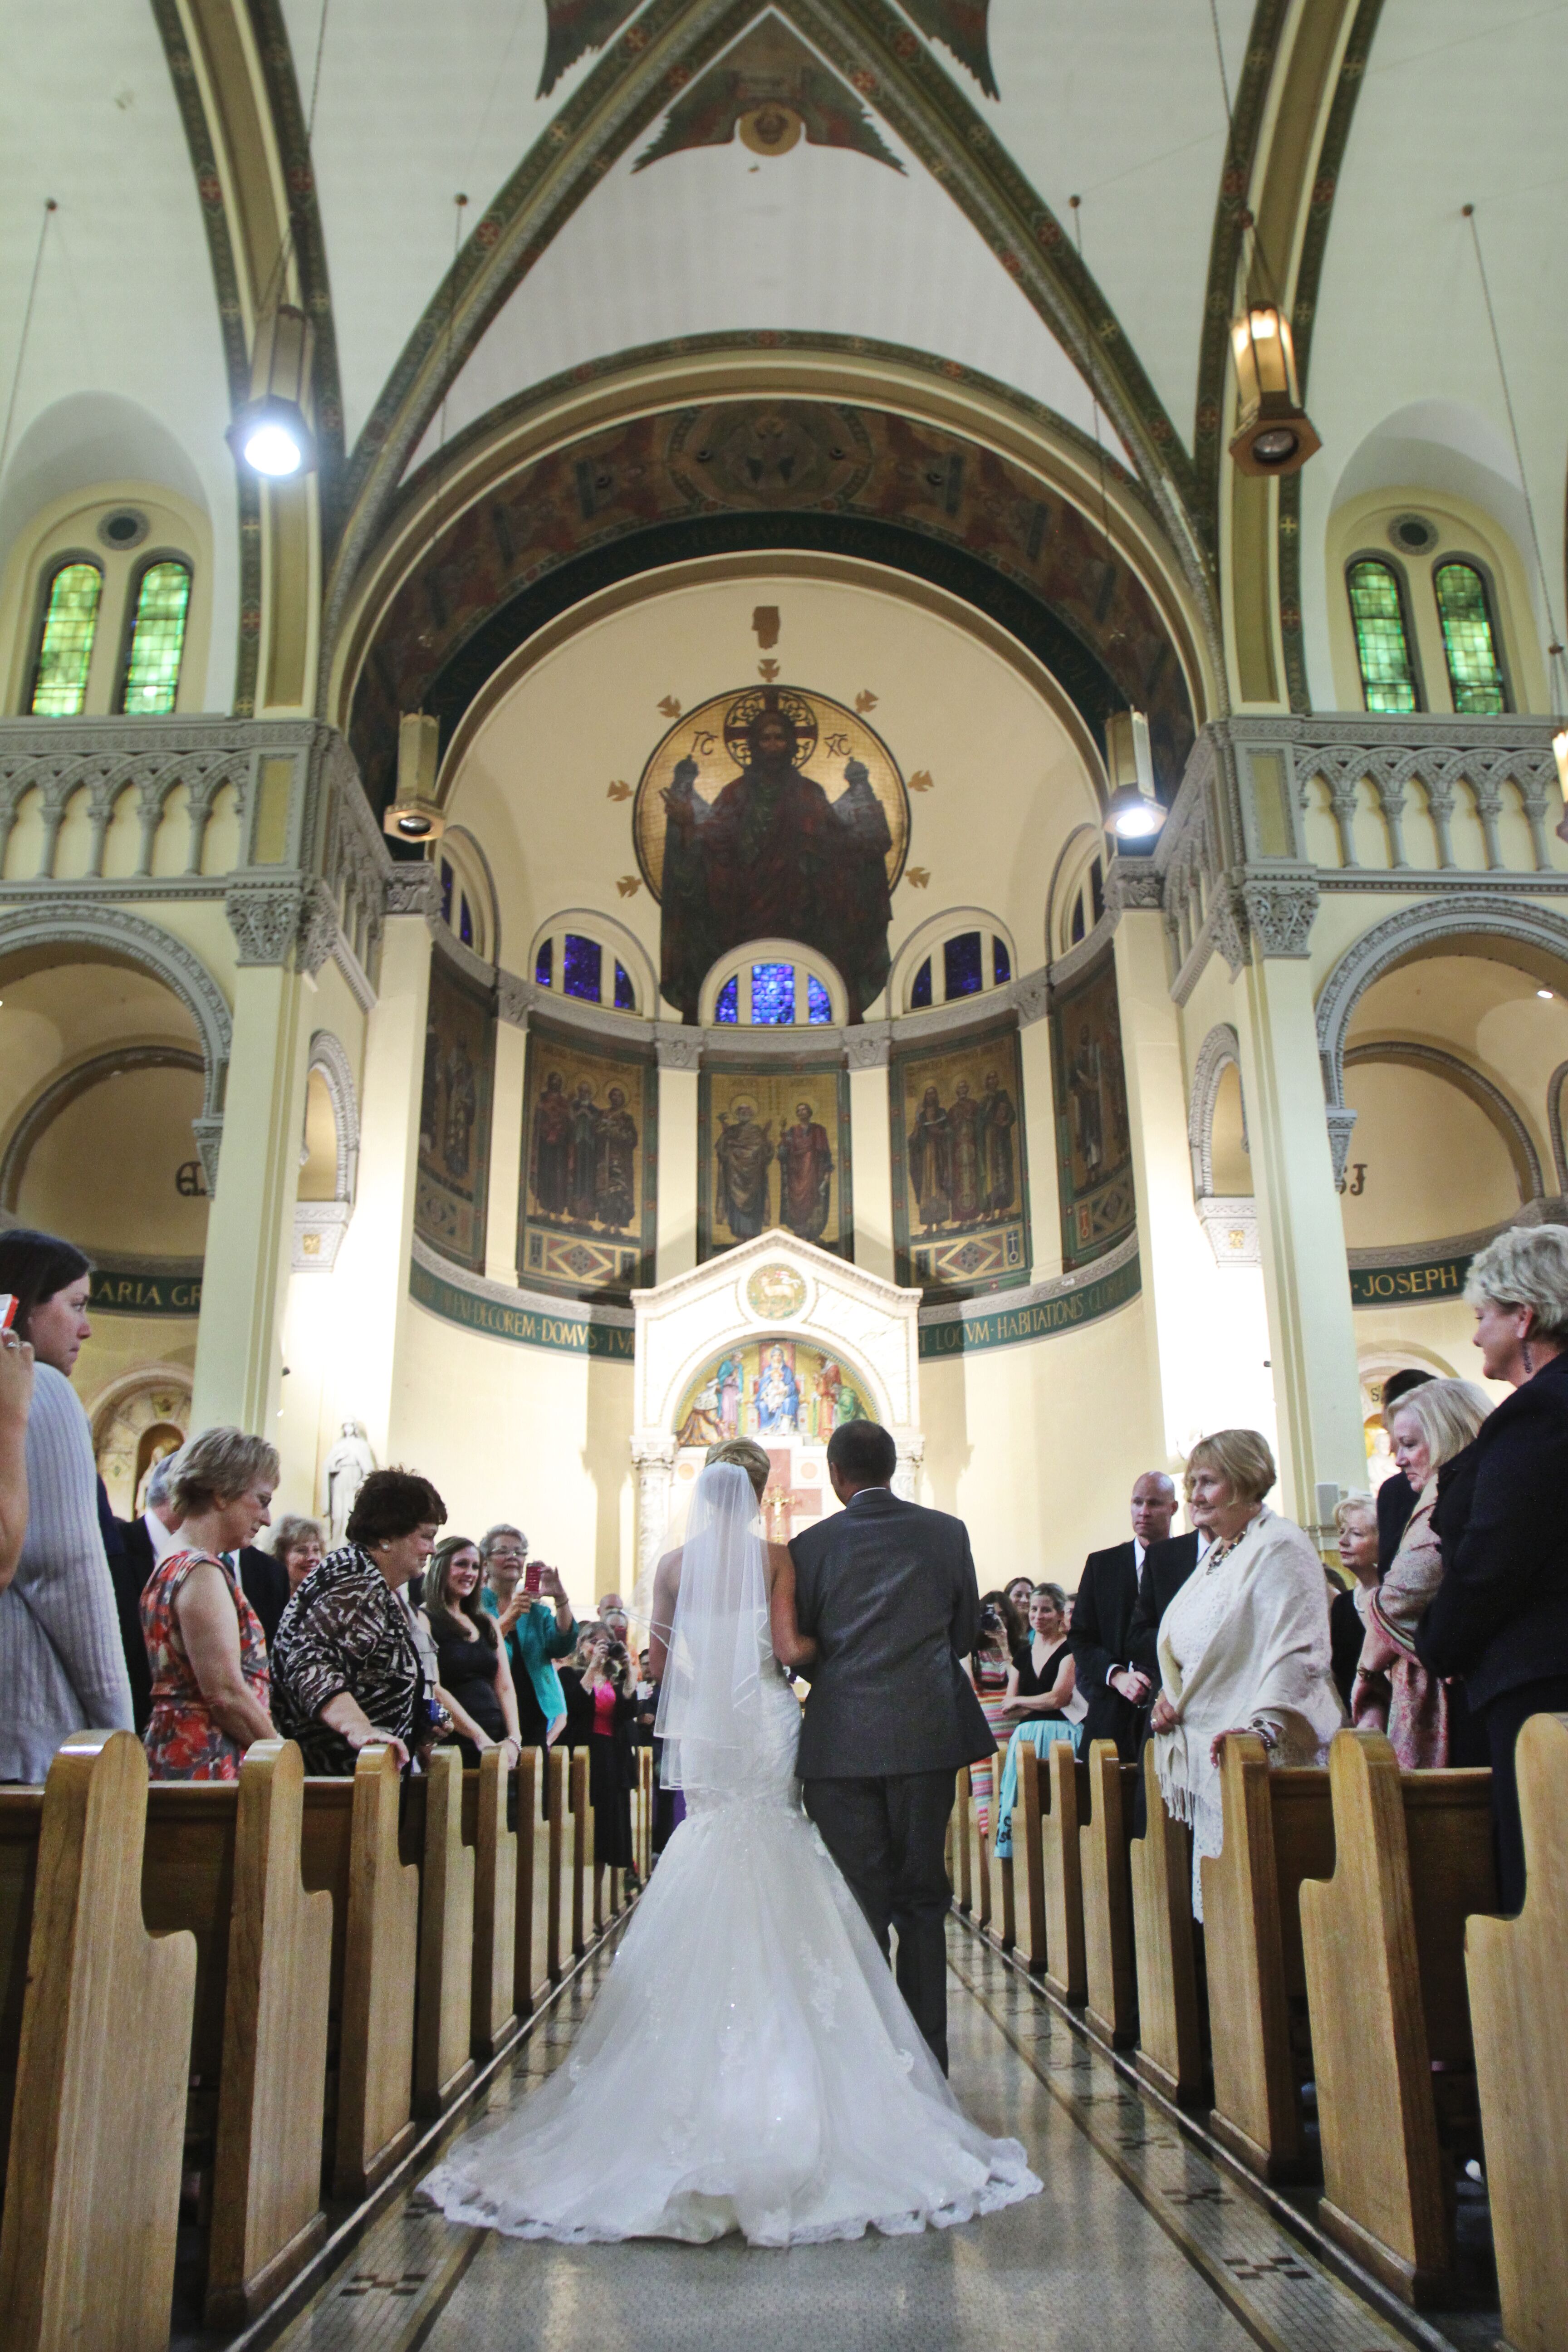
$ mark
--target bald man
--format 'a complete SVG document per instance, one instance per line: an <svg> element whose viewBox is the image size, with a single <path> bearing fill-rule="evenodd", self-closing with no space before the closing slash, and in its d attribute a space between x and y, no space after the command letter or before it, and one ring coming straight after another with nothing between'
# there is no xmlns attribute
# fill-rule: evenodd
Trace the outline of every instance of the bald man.
<svg viewBox="0 0 1568 2352"><path fill-rule="evenodd" d="M1079 1690L1089 1703L1082 1733L1083 1751L1094 1738L1113 1738L1124 1761L1135 1759L1142 1711L1151 1695L1147 1677L1132 1665L1131 1627L1146 1551L1168 1539L1177 1501L1173 1480L1162 1471L1142 1473L1132 1487L1131 1502L1131 1540L1089 1554L1080 1578L1069 1636Z"/></svg>

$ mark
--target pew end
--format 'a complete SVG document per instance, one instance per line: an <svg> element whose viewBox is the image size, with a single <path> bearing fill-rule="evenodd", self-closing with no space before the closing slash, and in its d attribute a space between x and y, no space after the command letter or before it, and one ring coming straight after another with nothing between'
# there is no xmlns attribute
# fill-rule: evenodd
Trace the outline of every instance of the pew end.
<svg viewBox="0 0 1568 2352"><path fill-rule="evenodd" d="M1146 1816L1145 1835L1131 1840L1129 1850L1140 2043L1133 2061L1140 2075L1172 2101L1189 2106L1200 2104L1204 2089L1203 2047L1192 1901L1191 1830L1168 1813L1157 1775L1152 1740L1145 1745L1142 1764Z"/></svg>
<svg viewBox="0 0 1568 2352"><path fill-rule="evenodd" d="M518 1898L519 1832L508 1826L509 1782L499 1748L481 1755L478 1770L463 1773L462 1834L473 1862L473 1949L471 1991L471 2055L485 2063L515 2037L519 2022L516 2008L515 1948L519 1932ZM521 1809L523 1784L521 1770L513 1788ZM531 1803L532 1778L531 1763L526 1788Z"/></svg>
<svg viewBox="0 0 1568 2352"><path fill-rule="evenodd" d="M423 1775L407 1781L402 1793L400 1850L416 1869L419 1892L418 1963L416 2010L413 2113L426 2120L446 2112L473 2079L475 2066L471 2052L471 1990L475 1897L475 1855L462 1836L463 1772L458 1750L447 1746L432 1751Z"/></svg>
<svg viewBox="0 0 1568 2352"><path fill-rule="evenodd" d="M1137 1767L1122 1763L1113 1740L1093 1741L1085 1767L1089 1795L1088 1820L1079 1829L1085 1968L1085 2023L1097 2038L1115 2048L1131 2045L1137 2035L1137 1985L1133 1939L1130 1844Z"/></svg>
<svg viewBox="0 0 1568 2352"><path fill-rule="evenodd" d="M148 1781L145 1750L132 1733L89 1731L72 1736L53 1758L38 1810L26 1991L21 2006L4 2212L0 2220L0 2306L6 2314L8 2352L38 2352L68 2343L75 2352L163 2352L169 2340L197 1955L193 1934L149 1935L142 1916L142 1884Z"/></svg>
<svg viewBox="0 0 1568 2352"><path fill-rule="evenodd" d="M337 2111L332 2168L333 2194L357 2200L368 2195L405 2156L416 2136L412 2109L416 1977L419 1950L420 1871L401 1860L399 1841L400 1779L395 1753L378 1742L360 1750L353 1780L312 1784L326 1792L340 1824L337 1885L342 1903L342 1954Z"/></svg>
<svg viewBox="0 0 1568 2352"><path fill-rule="evenodd" d="M1041 1834L1044 1866L1047 1958L1042 1979L1047 1990L1072 2007L1081 2008L1088 1995L1081 1865L1080 1826L1089 1805L1088 1766L1079 1763L1068 1740L1058 1740L1047 1748L1043 1780Z"/></svg>
<svg viewBox="0 0 1568 2352"><path fill-rule="evenodd" d="M1518 1736L1516 1775L1526 1860L1526 1899L1517 1918L1473 1916L1467 1927L1466 1958L1506 2352L1558 2352L1568 2340L1568 2262L1564 2261L1563 2218L1568 2212L1568 2021L1563 1955L1568 1948L1568 1715L1530 1717Z"/></svg>

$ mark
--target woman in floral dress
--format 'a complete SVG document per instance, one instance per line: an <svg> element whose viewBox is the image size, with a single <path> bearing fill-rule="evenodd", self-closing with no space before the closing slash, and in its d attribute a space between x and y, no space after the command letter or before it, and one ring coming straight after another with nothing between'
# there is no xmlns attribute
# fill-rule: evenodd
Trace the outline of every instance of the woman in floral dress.
<svg viewBox="0 0 1568 2352"><path fill-rule="evenodd" d="M223 1426L204 1433L184 1450L170 1483L170 1498L179 1515L179 1544L156 1566L141 1596L141 1615L152 1671L152 1711L144 1735L152 1779L227 1781L237 1778L242 1755L253 1741L274 1738L266 1638L229 1559L270 1522L268 1505L279 1469L278 1452L266 1441Z"/></svg>

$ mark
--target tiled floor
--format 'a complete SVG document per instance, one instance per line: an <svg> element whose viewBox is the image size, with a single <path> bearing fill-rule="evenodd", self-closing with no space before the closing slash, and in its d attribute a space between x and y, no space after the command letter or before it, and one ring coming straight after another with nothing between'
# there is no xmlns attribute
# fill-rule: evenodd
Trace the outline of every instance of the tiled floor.
<svg viewBox="0 0 1568 2352"><path fill-rule="evenodd" d="M280 2341L298 2352L959 2352L1027 2347L1033 2352L1398 2352L1406 2339L1325 2270L1089 2048L988 1948L955 1924L951 1931L951 2035L954 2087L986 2127L1023 2138L1046 2194L960 2230L780 2252L750 2250L736 2241L700 2250L652 2242L568 2249L472 2232L408 2202L384 2220ZM488 2095L490 2108L519 2097L563 2054L608 1958L604 1955Z"/></svg>

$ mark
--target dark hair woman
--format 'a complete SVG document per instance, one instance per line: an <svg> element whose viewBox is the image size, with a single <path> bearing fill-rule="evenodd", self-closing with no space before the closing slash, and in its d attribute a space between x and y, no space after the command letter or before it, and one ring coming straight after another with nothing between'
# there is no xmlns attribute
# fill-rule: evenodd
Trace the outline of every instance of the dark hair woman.
<svg viewBox="0 0 1568 2352"><path fill-rule="evenodd" d="M499 1636L496 1619L482 1608L479 1596L483 1569L479 1550L468 1538L455 1537L443 1539L436 1548L425 1580L424 1611L434 1644L437 1669L437 1695L453 1719L465 1767L477 1768L480 1753L500 1745L508 1769L516 1764L521 1748L516 1693L510 1668Z"/></svg>
<svg viewBox="0 0 1568 2352"><path fill-rule="evenodd" d="M28 1520L15 1570L0 1596L0 1781L42 1782L56 1749L77 1728L133 1728L132 1696L99 1507L99 1487L89 1422L68 1381L82 1343L91 1333L86 1311L91 1266L80 1250L54 1235L17 1227L0 1234L0 1291L18 1299L12 1328L17 1342L30 1345L35 1361L25 1448Z"/></svg>
<svg viewBox="0 0 1568 2352"><path fill-rule="evenodd" d="M284 1612L272 1650L273 1717L279 1733L299 1742L308 1773L342 1775L353 1773L358 1750L374 1740L391 1744L404 1765L432 1736L431 1698L402 1590L430 1557L447 1507L429 1480L399 1468L370 1472L357 1496L347 1524L347 1542L305 1576Z"/></svg>

